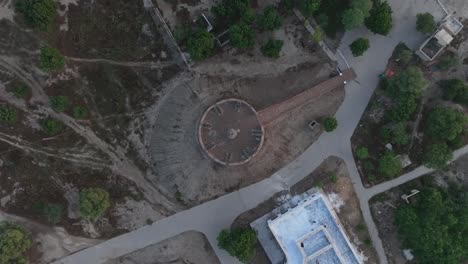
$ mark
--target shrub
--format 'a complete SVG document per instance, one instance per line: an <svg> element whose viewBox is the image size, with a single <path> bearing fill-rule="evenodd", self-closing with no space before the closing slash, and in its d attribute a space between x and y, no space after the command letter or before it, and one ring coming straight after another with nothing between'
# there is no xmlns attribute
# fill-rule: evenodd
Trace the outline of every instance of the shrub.
<svg viewBox="0 0 468 264"><path fill-rule="evenodd" d="M278 58L283 45L283 41L281 40L275 40L270 38L266 44L261 47L262 54L267 57L274 58Z"/></svg>
<svg viewBox="0 0 468 264"><path fill-rule="evenodd" d="M0 124L12 124L16 122L17 118L17 114L15 109L9 106L0 106Z"/></svg>
<svg viewBox="0 0 468 264"><path fill-rule="evenodd" d="M357 57L363 55L366 50L370 47L369 42L369 40L365 38L359 38L352 42L350 46L353 56Z"/></svg>
<svg viewBox="0 0 468 264"><path fill-rule="evenodd" d="M230 255L238 258L241 262L246 263L255 255L256 249L257 239L257 235L255 231L251 229L243 228L237 228L232 230L224 230L219 234L217 238L219 247L227 251Z"/></svg>
<svg viewBox="0 0 468 264"><path fill-rule="evenodd" d="M351 8L346 10L345 10L342 16L342 23L347 31L351 30L361 26L364 24L365 16L361 9L355 8Z"/></svg>
<svg viewBox="0 0 468 264"><path fill-rule="evenodd" d="M337 119L333 117L329 117L324 120L324 127L326 132L330 132L335 130L337 128L338 124Z"/></svg>
<svg viewBox="0 0 468 264"><path fill-rule="evenodd" d="M215 39L212 33L208 32L204 30L200 30L191 36L190 36L187 42L187 47L192 59L198 61L208 58L212 54L215 44Z"/></svg>
<svg viewBox="0 0 468 264"><path fill-rule="evenodd" d="M451 79L449 80L441 81L440 84L442 86L444 93L444 99L449 100L466 105L468 105L468 88L462 80L458 79Z"/></svg>
<svg viewBox="0 0 468 264"><path fill-rule="evenodd" d="M63 205L61 204L50 203L44 206L43 213L47 220L50 224L55 225L61 221L63 215L64 209Z"/></svg>
<svg viewBox="0 0 468 264"><path fill-rule="evenodd" d="M56 134L62 131L63 129L63 124L58 121L54 119L50 118L47 118L41 121L41 126L42 128L47 134L52 135Z"/></svg>
<svg viewBox="0 0 468 264"><path fill-rule="evenodd" d="M372 161L368 160L364 162L363 166L365 170L370 171L374 171L375 169L375 167Z"/></svg>
<svg viewBox="0 0 468 264"><path fill-rule="evenodd" d="M26 230L19 226L8 222L2 221L0 224L0 263L5 264L25 264L29 262L26 253L30 248L32 244L32 240L31 240L30 235Z"/></svg>
<svg viewBox="0 0 468 264"><path fill-rule="evenodd" d="M436 29L436 24L434 20L434 17L429 13L419 13L421 14L417 14L417 19L416 26L417 30L425 34L432 34Z"/></svg>
<svg viewBox="0 0 468 264"><path fill-rule="evenodd" d="M334 183L336 183L338 179L337 174L336 172L331 172L333 173L330 173L329 177L331 182Z"/></svg>
<svg viewBox="0 0 468 264"><path fill-rule="evenodd" d="M410 62L413 56L413 52L411 50L407 49L404 49L399 53L398 58L399 59L401 63L406 64Z"/></svg>
<svg viewBox="0 0 468 264"><path fill-rule="evenodd" d="M365 20L365 24L368 29L374 33L379 34L386 36L390 31L392 27L392 10L389 4L385 1L375 1L373 6L370 12L370 16Z"/></svg>
<svg viewBox="0 0 468 264"><path fill-rule="evenodd" d="M437 107L430 112L428 116L425 133L426 131L427 135L434 139L441 140L453 140L464 131L464 128L466 124L466 118L463 113L453 109L449 108Z"/></svg>
<svg viewBox="0 0 468 264"><path fill-rule="evenodd" d="M73 117L79 119L81 119L87 117L88 115L89 114L87 109L83 107L79 106L75 106L72 111L73 113Z"/></svg>
<svg viewBox="0 0 468 264"><path fill-rule="evenodd" d="M364 160L368 158L369 157L369 153L367 148L365 147L359 147L357 150L357 157L362 160Z"/></svg>
<svg viewBox="0 0 468 264"><path fill-rule="evenodd" d="M323 37L323 32L321 28L320 27L316 27L315 33L312 36L312 40L316 43L320 43L318 42L322 41Z"/></svg>
<svg viewBox="0 0 468 264"><path fill-rule="evenodd" d="M393 122L402 122L410 120L412 116L415 112L417 108L418 104L418 99L416 96L412 95L408 95L404 96L402 95L399 99L395 100L397 101L396 105L389 110L386 114L388 119Z"/></svg>
<svg viewBox="0 0 468 264"><path fill-rule="evenodd" d="M108 192L100 188L89 188L81 191L80 194L80 213L82 218L89 219L94 221L101 217L110 206L110 200Z"/></svg>
<svg viewBox="0 0 468 264"><path fill-rule="evenodd" d="M274 30L280 28L282 24L282 18L274 6L270 5L264 9L263 14L259 16L257 20L257 24L261 30L265 31L270 30Z"/></svg>
<svg viewBox="0 0 468 264"><path fill-rule="evenodd" d="M406 124L402 122L395 124L391 129L391 131L390 142L394 144L401 145L405 145L409 144L410 140L411 139L409 134L408 133Z"/></svg>
<svg viewBox="0 0 468 264"><path fill-rule="evenodd" d="M48 30L57 15L56 6L55 1L51 0L19 0L16 5L16 11L23 15L26 22L29 26L42 30Z"/></svg>
<svg viewBox="0 0 468 264"><path fill-rule="evenodd" d="M378 171L387 178L392 178L400 174L402 170L402 165L400 159L395 155L391 152L387 152L384 156L383 155L379 161L379 164Z"/></svg>
<svg viewBox="0 0 468 264"><path fill-rule="evenodd" d="M50 105L52 109L58 112L62 112L66 111L69 107L69 100L67 96L51 96L50 99Z"/></svg>
<svg viewBox="0 0 468 264"><path fill-rule="evenodd" d="M253 47L255 43L255 33L251 26L243 22L241 22L236 24L231 27L229 32L230 36L230 41L233 46L242 49L248 49Z"/></svg>
<svg viewBox="0 0 468 264"><path fill-rule="evenodd" d="M459 64L459 60L457 56L453 54L449 54L441 58L437 65L440 69L444 71L449 69Z"/></svg>
<svg viewBox="0 0 468 264"><path fill-rule="evenodd" d="M423 158L423 162L425 166L429 168L440 169L446 167L447 163L453 158L453 154L447 144L443 143L437 143L429 146L426 150Z"/></svg>
<svg viewBox="0 0 468 264"><path fill-rule="evenodd" d="M28 86L24 84L18 84L20 85L16 85L11 91L17 98L24 98L29 94L30 90Z"/></svg>
<svg viewBox="0 0 468 264"><path fill-rule="evenodd" d="M64 58L60 52L56 49L51 47L42 47L40 50L40 68L48 72L63 69L65 62Z"/></svg>

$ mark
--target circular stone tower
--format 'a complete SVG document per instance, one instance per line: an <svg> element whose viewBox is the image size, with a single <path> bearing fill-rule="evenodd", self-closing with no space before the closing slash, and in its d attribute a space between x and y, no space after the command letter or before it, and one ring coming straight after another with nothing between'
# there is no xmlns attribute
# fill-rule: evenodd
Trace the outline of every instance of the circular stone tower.
<svg viewBox="0 0 468 264"><path fill-rule="evenodd" d="M264 139L264 130L258 119L255 109L243 100L235 99L226 99L216 103L208 108L204 113L199 123L198 132L199 141L203 149L211 159L220 164L225 165L239 165L247 163L258 153L262 146Z"/></svg>

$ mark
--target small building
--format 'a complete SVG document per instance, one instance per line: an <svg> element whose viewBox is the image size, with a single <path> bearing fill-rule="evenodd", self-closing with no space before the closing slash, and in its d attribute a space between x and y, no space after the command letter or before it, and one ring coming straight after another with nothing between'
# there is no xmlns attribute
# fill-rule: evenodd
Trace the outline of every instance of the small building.
<svg viewBox="0 0 468 264"><path fill-rule="evenodd" d="M449 45L456 35L462 30L463 26L460 21L455 18L451 16L447 16L438 30L429 38L424 42L416 52L419 57L425 61L432 61L443 51L445 47Z"/></svg>
<svg viewBox="0 0 468 264"><path fill-rule="evenodd" d="M327 264L361 264L362 260L356 252L345 232L329 201L321 191L317 191L310 194L304 195L292 202L287 204L292 206L286 210L270 214L256 220L251 225L259 234L259 239L272 263L303 264L314 264L318 263ZM266 222L269 231L273 235L263 234L268 230L261 225L261 221ZM273 238L277 241L268 241L267 237ZM284 253L284 259L280 258ZM278 254L282 251L283 254Z"/></svg>

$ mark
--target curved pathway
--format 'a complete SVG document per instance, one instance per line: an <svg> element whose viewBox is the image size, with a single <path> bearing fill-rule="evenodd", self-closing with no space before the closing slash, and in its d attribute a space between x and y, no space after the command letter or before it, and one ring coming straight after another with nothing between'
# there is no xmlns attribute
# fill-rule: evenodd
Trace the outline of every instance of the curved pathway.
<svg viewBox="0 0 468 264"><path fill-rule="evenodd" d="M54 264L64 264L101 263L162 241L176 235L189 230L204 232L222 263L239 263L237 260L218 248L216 238L220 231L229 227L235 218L240 214L255 207L279 191L289 188L318 167L327 157L332 155L340 157L345 161L357 195L360 201L361 209L374 245L378 254L380 262L384 264L388 263L385 254L377 229L370 212L368 201L374 195L430 172L427 168L421 167L394 180L380 184L368 189L363 186L352 154L350 139L357 125L378 82L378 75L384 71L388 60L394 48L399 42L403 41L411 48L415 48L424 40L424 36L415 31L416 13L431 12L439 21L445 14L435 0L390 0L393 11L394 26L390 35L386 37L371 34L363 28L345 34L340 49L357 75L357 79L346 86L346 97L336 115L339 125L338 129L332 133L325 133L303 153L299 157L267 179L216 199L176 214L134 231L114 238L95 246L76 253L58 261ZM369 38L371 47L364 56L356 58L352 57L348 46L353 40L362 36ZM456 152L456 157L468 152L468 146ZM346 61L339 61L340 67L346 68Z"/></svg>

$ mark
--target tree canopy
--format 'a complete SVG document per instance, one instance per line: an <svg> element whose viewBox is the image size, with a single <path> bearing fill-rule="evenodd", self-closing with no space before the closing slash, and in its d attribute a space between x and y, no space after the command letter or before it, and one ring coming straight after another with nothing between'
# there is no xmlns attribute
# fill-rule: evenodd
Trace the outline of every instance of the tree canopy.
<svg viewBox="0 0 468 264"><path fill-rule="evenodd" d="M421 193L414 197L410 205L405 204L397 208L395 217L399 232L403 240L404 248L411 248L413 253L417 259L417 263L438 264L458 264L468 257L468 220L468 193L452 190L447 191L442 189L428 188L424 188Z"/></svg>
<svg viewBox="0 0 468 264"><path fill-rule="evenodd" d="M283 41L281 40L270 39L261 47L262 54L267 57L274 58L278 58L283 45Z"/></svg>
<svg viewBox="0 0 468 264"><path fill-rule="evenodd" d="M342 17L342 23L344 26L345 30L350 30L354 29L363 25L365 20L365 16L361 9L357 8L351 8L344 11Z"/></svg>
<svg viewBox="0 0 468 264"><path fill-rule="evenodd" d="M400 159L396 155L391 152L387 152L385 155L380 158L379 163L378 171L383 175L388 178L392 178L399 175L401 173L402 169L402 165Z"/></svg>
<svg viewBox="0 0 468 264"><path fill-rule="evenodd" d="M96 220L104 214L106 210L110 207L110 200L108 192L100 188L90 188L80 191L80 212L81 216L85 219Z"/></svg>
<svg viewBox="0 0 468 264"><path fill-rule="evenodd" d="M327 117L324 121L324 127L326 132L329 132L333 131L337 128L338 124L338 122L336 118L332 117Z"/></svg>
<svg viewBox="0 0 468 264"><path fill-rule="evenodd" d="M429 113L427 120L425 133L432 138L438 140L453 140L464 131L467 119L463 113L453 109L441 107L437 107Z"/></svg>
<svg viewBox="0 0 468 264"><path fill-rule="evenodd" d="M282 18L274 6L270 5L265 8L262 15L258 16L257 23L257 24L260 29L260 30L265 31L274 30L280 28L282 24Z"/></svg>
<svg viewBox="0 0 468 264"><path fill-rule="evenodd" d="M389 141L390 143L400 145L405 145L409 144L410 140L410 136L407 130L407 128L406 123L402 122L399 122L390 127L386 127L382 129L382 135L384 139Z"/></svg>
<svg viewBox="0 0 468 264"><path fill-rule="evenodd" d="M357 57L363 55L366 50L369 49L370 45L369 44L369 40L366 38L359 38L357 39L351 43L350 48L352 52L353 56Z"/></svg>
<svg viewBox="0 0 468 264"><path fill-rule="evenodd" d="M319 9L321 2L321 0L298 0L299 2L299 7L302 13L306 16L311 16Z"/></svg>
<svg viewBox="0 0 468 264"><path fill-rule="evenodd" d="M0 124L9 125L15 123L17 119L17 113L15 109L12 107L7 105L5 106L0 106Z"/></svg>
<svg viewBox="0 0 468 264"><path fill-rule="evenodd" d="M462 80L458 79L451 79L449 80L445 80L440 82L441 87L443 88L444 94L444 99L449 100L466 105L468 105L468 88Z"/></svg>
<svg viewBox="0 0 468 264"><path fill-rule="evenodd" d="M388 80L387 90L390 95L395 99L400 99L409 95L420 96L428 83L424 76L422 72L417 66L411 66L399 74L393 77Z"/></svg>
<svg viewBox="0 0 468 264"><path fill-rule="evenodd" d="M218 20L223 21L228 24L237 22L245 16L251 13L250 6L250 0L223 0L222 2L216 5L211 8L212 13L216 16Z"/></svg>
<svg viewBox="0 0 468 264"><path fill-rule="evenodd" d="M217 238L219 247L227 251L230 255L238 258L241 262L246 263L255 255L257 239L257 235L255 230L244 228L237 228L232 230L224 230L219 234Z"/></svg>
<svg viewBox="0 0 468 264"><path fill-rule="evenodd" d="M55 1L51 0L19 0L16 4L16 10L23 15L27 24L32 27L41 30L48 30L53 21L57 15L56 6Z"/></svg>
<svg viewBox="0 0 468 264"><path fill-rule="evenodd" d="M392 27L392 10L389 4L385 1L379 1L375 1L370 13L369 17L366 18L365 23L366 27L374 33L386 36L390 31Z"/></svg>
<svg viewBox="0 0 468 264"><path fill-rule="evenodd" d="M187 47L192 59L198 61L208 58L212 54L215 44L215 38L212 33L208 32L204 30L200 30L189 37L187 43Z"/></svg>
<svg viewBox="0 0 468 264"><path fill-rule="evenodd" d="M0 222L0 264L25 264L30 263L25 253L29 250L32 244L32 241L29 234L26 230L19 226L8 222L2 221L4 222Z"/></svg>
<svg viewBox="0 0 468 264"><path fill-rule="evenodd" d="M447 144L445 143L437 143L428 146L424 154L423 161L424 165L429 168L439 169L443 169L452 158L453 154L451 150Z"/></svg>
<svg viewBox="0 0 468 264"><path fill-rule="evenodd" d="M255 44L255 32L252 27L244 22L239 22L231 27L229 32L230 36L230 43L235 47L242 49L247 49L252 48Z"/></svg>
<svg viewBox="0 0 468 264"><path fill-rule="evenodd" d="M65 61L63 56L58 49L50 47L45 46L40 49L40 65L39 65L41 69L49 72L52 71L64 69L63 68L65 64Z"/></svg>
<svg viewBox="0 0 468 264"><path fill-rule="evenodd" d="M433 16L429 13L419 13L421 14L417 14L417 19L416 26L417 30L425 34L432 34L436 29L436 24Z"/></svg>

